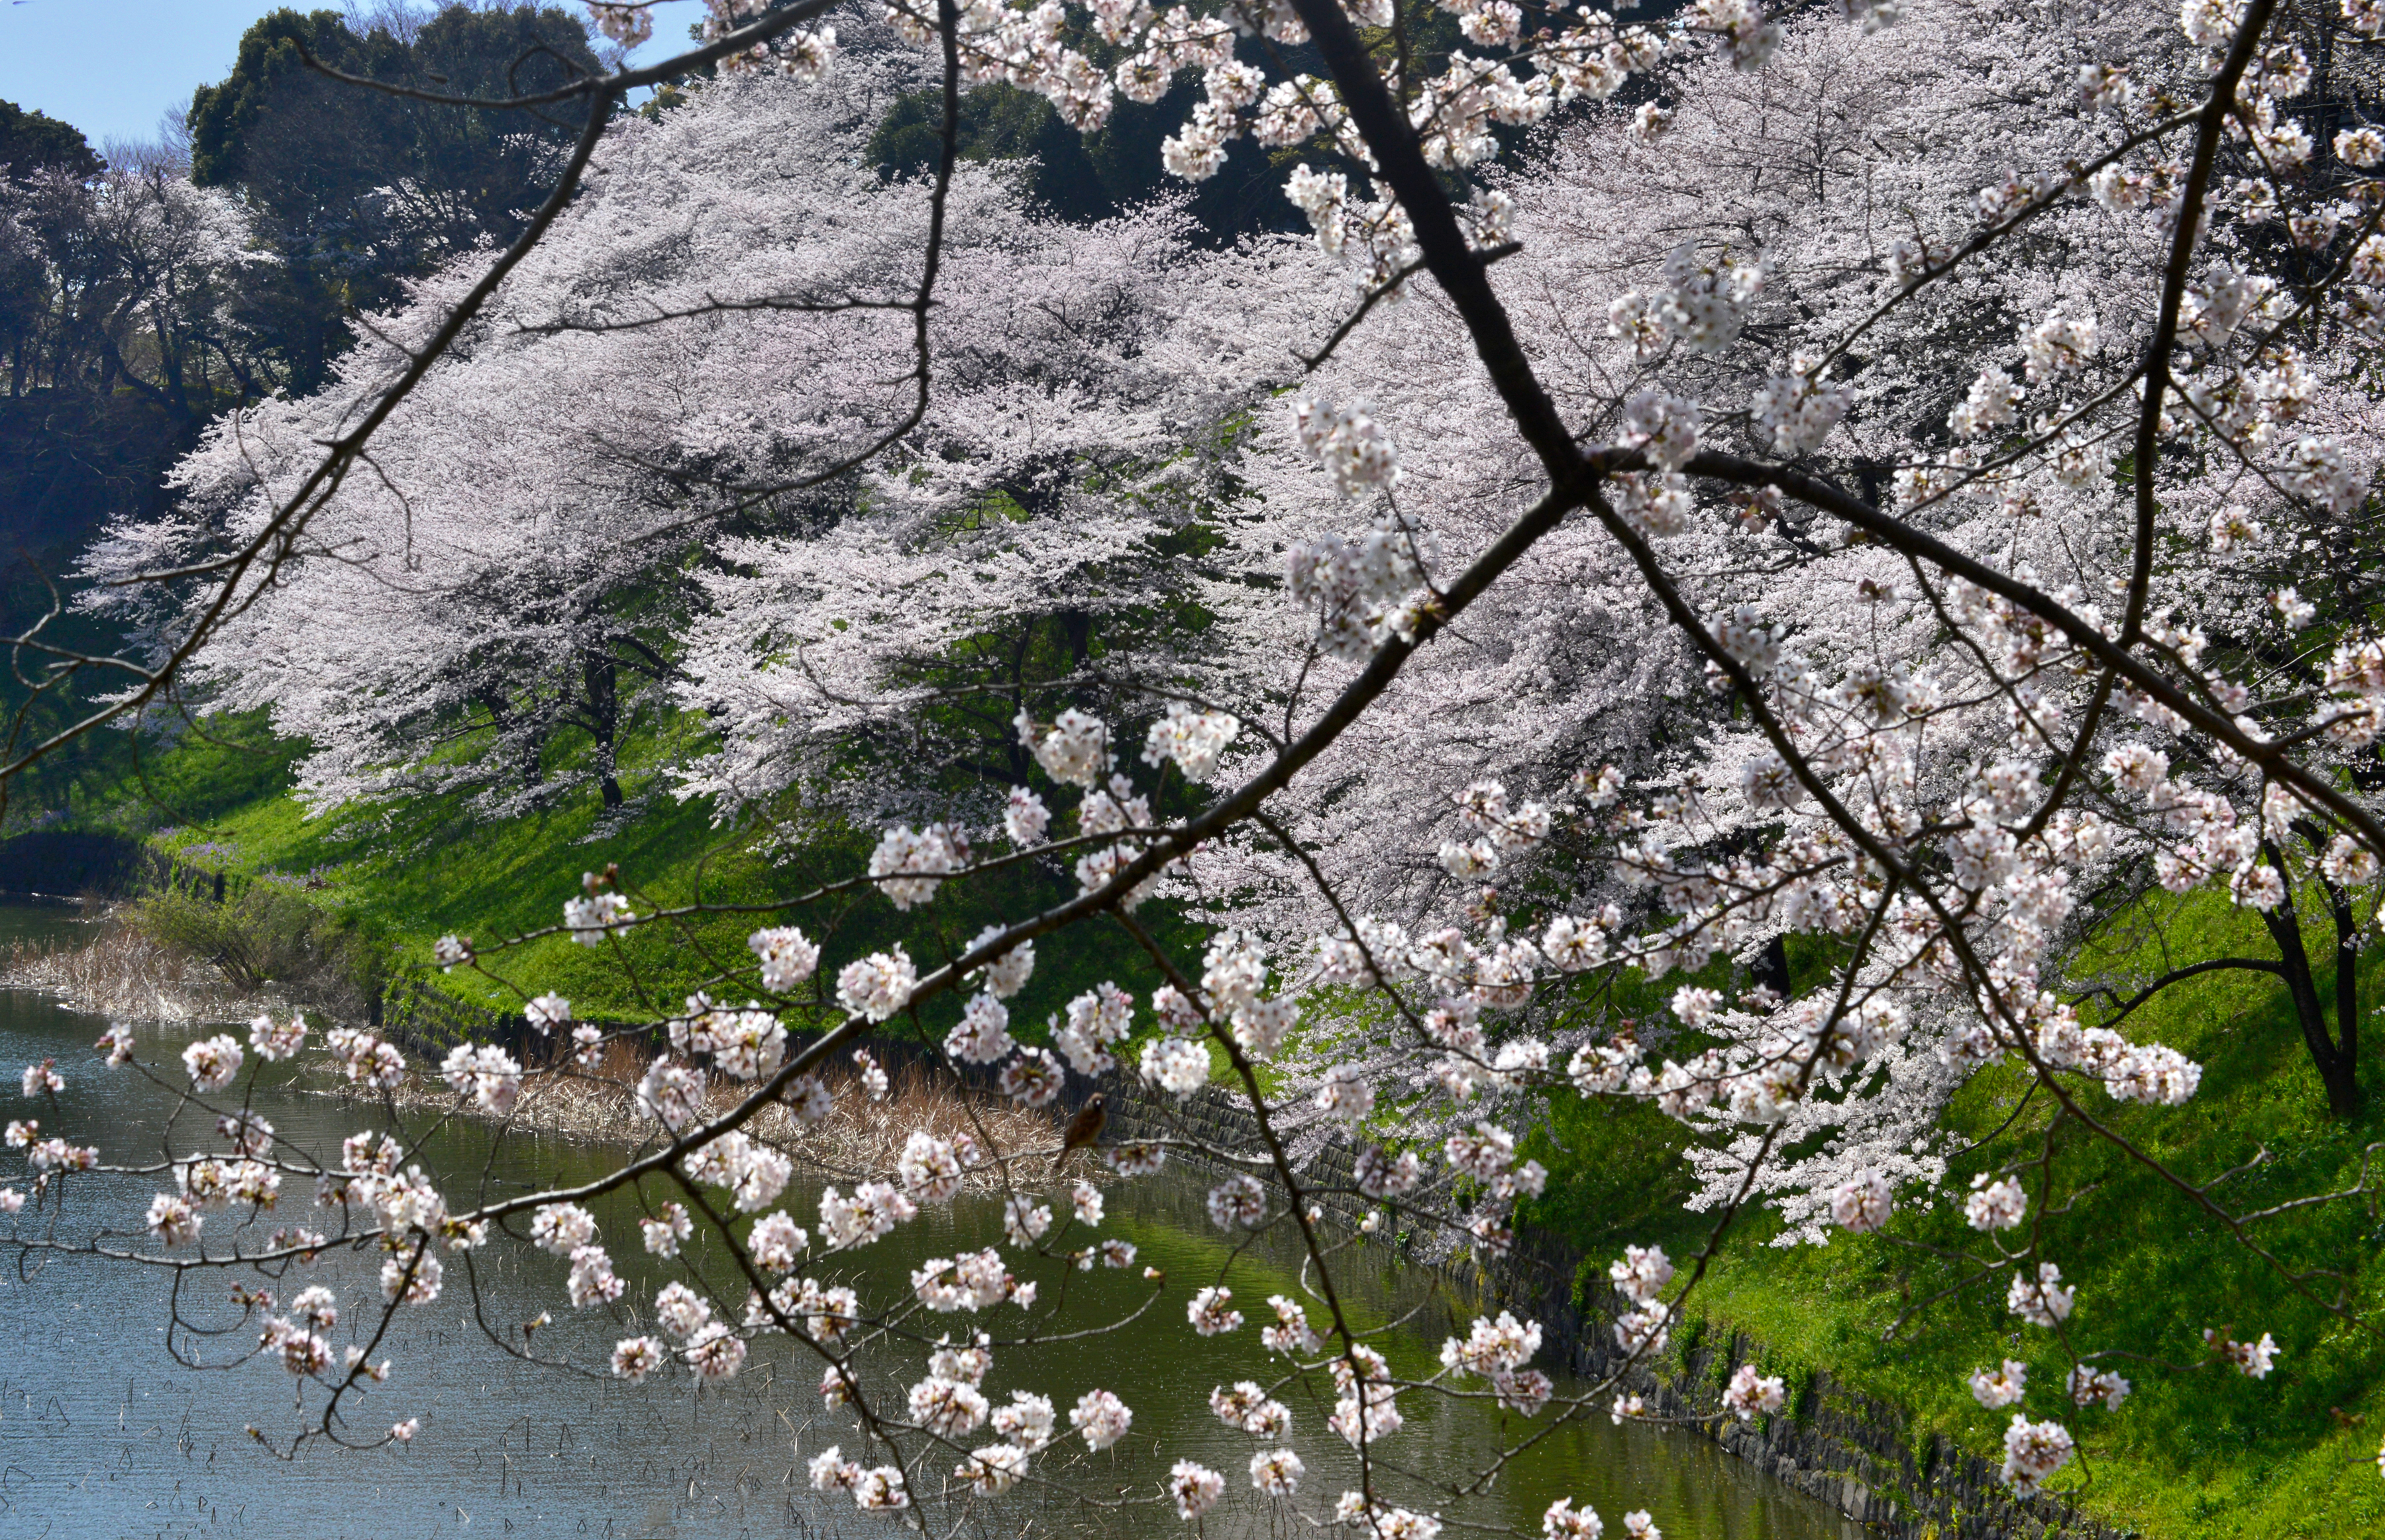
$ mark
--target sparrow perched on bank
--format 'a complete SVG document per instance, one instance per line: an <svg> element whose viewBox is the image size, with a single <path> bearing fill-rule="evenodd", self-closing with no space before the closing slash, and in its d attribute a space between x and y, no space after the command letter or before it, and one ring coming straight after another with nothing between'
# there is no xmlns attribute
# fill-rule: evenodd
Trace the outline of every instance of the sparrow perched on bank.
<svg viewBox="0 0 2385 1540"><path fill-rule="evenodd" d="M1106 1115L1103 1096L1097 1092L1089 1098L1066 1126L1062 1149L1054 1158L1053 1169L1056 1174L1072 1150L1095 1144L1105 1126Z"/></svg>

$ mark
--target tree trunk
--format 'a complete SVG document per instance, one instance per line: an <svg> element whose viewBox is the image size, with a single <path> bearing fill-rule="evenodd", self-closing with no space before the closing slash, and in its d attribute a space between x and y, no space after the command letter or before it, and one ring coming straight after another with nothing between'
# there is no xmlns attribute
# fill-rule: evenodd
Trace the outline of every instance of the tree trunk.
<svg viewBox="0 0 2385 1540"><path fill-rule="evenodd" d="M2337 988L2339 1017L2336 1032L2331 1032L2291 897L2261 916L2279 951L2282 969L2301 1032L2326 1092L2330 1112L2341 1119L2355 1115L2359 1103L2356 1067L2357 1024L2356 986L2353 965L2357 956L2357 932L2343 925L2349 910L2338 918ZM2265 842L2265 850L2282 876L2286 869L2281 851Z"/></svg>
<svg viewBox="0 0 2385 1540"><path fill-rule="evenodd" d="M524 789L537 786L543 779L543 744L540 734L525 729L521 733L517 748L518 755L518 773ZM501 742L518 725L502 694L493 687L476 692L475 698L490 714Z"/></svg>
<svg viewBox="0 0 2385 1540"><path fill-rule="evenodd" d="M1783 936L1776 935L1768 940L1752 962L1751 973L1758 985L1770 989L1784 1001L1791 997L1791 973Z"/></svg>
<svg viewBox="0 0 2385 1540"><path fill-rule="evenodd" d="M626 801L615 772L616 737L618 722L618 666L609 652L590 652L586 657L582 672L593 737L596 739L601 801L606 810L621 807Z"/></svg>

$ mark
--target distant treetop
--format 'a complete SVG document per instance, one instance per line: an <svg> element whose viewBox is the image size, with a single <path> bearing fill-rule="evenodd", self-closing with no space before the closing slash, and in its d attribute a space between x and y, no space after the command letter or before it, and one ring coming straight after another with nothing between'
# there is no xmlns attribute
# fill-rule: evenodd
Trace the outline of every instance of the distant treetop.
<svg viewBox="0 0 2385 1540"><path fill-rule="evenodd" d="M106 164L89 146L82 133L72 126L37 111L24 109L6 101L0 101L0 168L20 180L44 169L61 169L81 179L96 176Z"/></svg>

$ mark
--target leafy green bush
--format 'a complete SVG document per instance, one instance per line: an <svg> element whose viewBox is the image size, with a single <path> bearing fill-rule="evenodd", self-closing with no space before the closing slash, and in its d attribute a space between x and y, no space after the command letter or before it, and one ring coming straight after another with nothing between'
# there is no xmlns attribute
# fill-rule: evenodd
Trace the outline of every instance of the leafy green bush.
<svg viewBox="0 0 2385 1540"><path fill-rule="evenodd" d="M326 915L300 897L268 883L253 883L220 903L209 894L174 888L144 897L133 905L129 919L133 928L160 945L213 963L233 986L248 990L314 976L343 962L349 949Z"/></svg>

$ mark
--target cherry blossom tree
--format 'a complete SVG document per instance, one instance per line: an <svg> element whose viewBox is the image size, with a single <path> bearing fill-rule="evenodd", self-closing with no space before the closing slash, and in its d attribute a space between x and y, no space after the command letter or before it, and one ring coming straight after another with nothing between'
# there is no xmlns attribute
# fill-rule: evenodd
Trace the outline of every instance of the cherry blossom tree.
<svg viewBox="0 0 2385 1540"><path fill-rule="evenodd" d="M2281 1258L2263 1225L2367 1196L2354 1187L2232 1208L2220 1177L2163 1160L2130 1136L2198 1093L2203 1068L2130 1034L2131 997L2073 975L2111 894L2235 907L2261 917L2306 1028L2326 1016L2303 925L2332 926L2341 987L2373 926L2382 826L2370 791L2385 648L2370 627L2364 553L2385 143L2336 100L2312 101L2315 59L2357 52L2385 14L2229 0L2020 12L1952 1L1769 19L1746 0L1699 0L1674 19L1449 7L1463 45L1392 7L1287 0L1198 9L894 0L889 21L944 99L943 155L925 184L867 186L808 164L783 197L824 232L789 245L749 178L786 122L836 115L846 54L814 4L764 10L723 1L671 72L730 75L659 123L607 134L601 111L524 236L478 270L459 268L382 325L338 396L227 428L193 470L197 526L126 530L100 570L154 606L156 648L108 711L141 710L184 676L234 692L260 675L257 649L319 628L338 667L405 652L438 605L409 592L347 631L341 603L408 570L389 533L421 507L441 603L533 605L553 544L634 553L770 500L792 522L713 542L677 698L722 717L687 785L735 803L818 771L813 747L993 702L1017 747L968 786L886 794L890 816L866 869L774 906L660 1031L638 1149L601 1176L452 1199L412 1161L404 1117L330 1152L287 1149L229 1095L264 1062L307 1049L298 1023L198 1042L156 1066L127 1033L102 1043L219 1116L231 1152L112 1164L30 1120L12 1125L38 1218L87 1181L165 1183L140 1236L13 1236L173 1270L281 1268L336 1247L380 1248L383 1322L459 1285L447 1260L506 1246L552 1256L561 1297L594 1323L623 1291L588 1203L637 1193L648 1251L672 1260L704 1224L748 1287L742 1302L693 1269L656 1298L656 1330L557 1348L625 1379L731 1376L776 1335L819 1364L827 1405L855 1430L810 1466L864 1509L968 1515L1024 1482L1066 1484L1055 1445L1120 1443L1133 1410L1089 1385L1060 1432L1061 1407L981 1388L1004 1359L1061 1330L1063 1269L1132 1262L1028 1161L1049 1154L988 1138L915 1134L893 1170L827 1189L814 1225L779 1205L793 1174L786 1121L818 1117L835 1096L822 1072L858 1053L854 1096L884 1089L868 1035L895 1022L1047 1108L1071 1074L1133 1081L1161 1105L1201 1090L1214 1066L1242 1101L1248 1149L1183 1132L1110 1147L1120 1175L1149 1174L1171 1150L1220 1165L1211 1220L1298 1238L1313 1280L1303 1298L1235 1300L1221 1275L1184 1300L1187 1328L1275 1356L1212 1409L1255 1444L1248 1497L1189 1460L1142 1472L1142 1500L1192 1521L1229 1499L1429 1538L1487 1477L1436 1484L1391 1459L1409 1406L1436 1394L1485 1398L1515 1418L1509 1455L1568 1420L1646 1411L1620 1373L1564 1395L1533 1363L1541 1324L1507 1310L1450 1337L1432 1376L1400 1378L1345 1309L1321 1198L1495 1255L1548 1174L1517 1150L1515 1115L1554 1087L1652 1103L1695 1134L1710 1240L1695 1258L1631 1248L1611 1275L1626 1369L1662 1349L1729 1228L1759 1200L1795 1237L1897 1230L1899 1209L1940 1200L1947 1097L1992 1064L2054 1110L2039 1156L1960 1197L1974 1245L1957 1288L2003 1292L2014 1323L2067 1366L2032 1390L2024 1362L1980 1368L1967 1387L1984 1407L2011 1410L2004 1476L2018 1493L2082 1466L2076 1428L2125 1413L2118 1350L2040 1224L2066 1179L2056 1129L2156 1172L2194 1223L2216 1227L2347 1331L2360 1312ZM959 94L994 80L1045 95L1072 125L1198 70L1205 95L1162 153L1198 181L1246 134L1281 155L1315 242L1195 256L1164 211L1064 232L1023 216L997 179L964 175L954 144ZM926 921L947 886L1034 862L1074 890L955 954L916 941L840 957L819 941L821 906L866 894ZM383 1390L369 1352L342 1364L323 1336L323 1298L250 1305L260 1348L309 1387L284 1439L343 1441ZM1114 925L1167 980L1147 1000L1088 991L1044 1045L1012 1034L1006 1005L1055 937ZM551 1062L462 1045L439 1067L458 1109L499 1118L614 1037L522 990ZM1000 1242L921 1268L905 1287L827 1280L972 1178L1005 1194ZM1096 608L1122 638L1138 611L1180 601L1215 633L1205 650L1156 627L1118 661L1030 676L999 656L1030 621ZM701 912L658 906L632 873L592 874L554 930L598 947ZM1334 1497L1301 1486L1282 1389L1316 1385L1358 1483ZM2158 1372L2266 1375L2294 1343L2187 1325ZM741 286L627 235L656 207L713 199L680 245L722 230ZM1626 974L1668 1000L1669 1025L1642 1037L1578 1009ZM250 1243L285 1178L316 1182L332 1226ZM392 1089L412 1072L372 1033L326 1034L354 1083ZM1824 959L1817 980L1755 983L1731 962L1794 937ZM2355 1091L2353 994L2314 1055L2340 1110ZM1205 923L1196 956L1154 934L1138 910L1164 896ZM605 106L656 72L622 71L516 104ZM1780 1381L1737 1366L1718 1415L1769 1415ZM437 962L506 978L513 942L439 944ZM680 392L656 416L609 385L641 367ZM1339 1130L1358 1148L1346 1186L1305 1159ZM937 1322L961 1311L1023 1328L957 1344ZM926 1372L893 1397L875 1393L871 1354ZM72 1088L34 1065L24 1087L63 1117ZM1544 1534L1595 1534L1603 1521L1552 1507ZM629 42L648 24L629 4L593 8ZM2144 987L2251 963L2190 958ZM493 394L531 407L493 428L470 409ZM589 522L565 528L538 500L568 493ZM334 759L317 793L373 789Z"/></svg>

